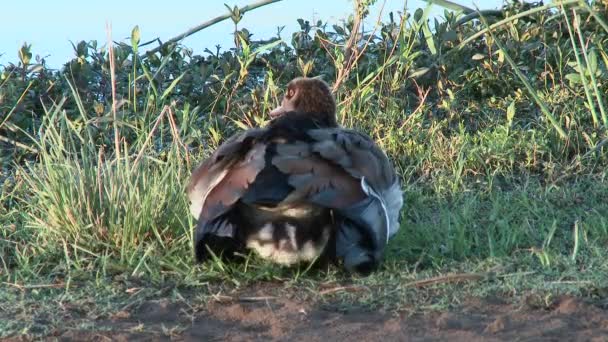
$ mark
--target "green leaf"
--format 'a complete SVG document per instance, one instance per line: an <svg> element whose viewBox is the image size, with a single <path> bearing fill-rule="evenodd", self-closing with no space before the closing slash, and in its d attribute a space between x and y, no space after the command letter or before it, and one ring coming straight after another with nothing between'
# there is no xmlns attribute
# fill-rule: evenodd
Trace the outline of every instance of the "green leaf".
<svg viewBox="0 0 608 342"><path fill-rule="evenodd" d="M510 127L514 118L515 112L515 101L512 101L508 107L507 110L507 123Z"/></svg>
<svg viewBox="0 0 608 342"><path fill-rule="evenodd" d="M505 60L505 55L503 51L502 50L498 50L498 62L501 64L503 64Z"/></svg>
<svg viewBox="0 0 608 342"><path fill-rule="evenodd" d="M443 0L423 0L431 4L439 5L440 6L454 11L458 11L462 12L466 14L473 12L474 12L474 10L470 8L456 3L451 1Z"/></svg>
<svg viewBox="0 0 608 342"><path fill-rule="evenodd" d="M236 4L233 8L233 12L237 18L238 16L239 20L242 16L240 12L240 10Z"/></svg>
<svg viewBox="0 0 608 342"><path fill-rule="evenodd" d="M24 65L28 65L32 57L32 54L30 50L31 46L25 43L24 43L22 47L20 48L18 52L19 58L22 64Z"/></svg>
<svg viewBox="0 0 608 342"><path fill-rule="evenodd" d="M35 73L40 72L44 70L44 66L41 64L37 64L30 66L30 68L28 70L29 73Z"/></svg>
<svg viewBox="0 0 608 342"><path fill-rule="evenodd" d="M573 84L580 84L582 83L580 74L575 73L571 73L566 75L565 78Z"/></svg>
<svg viewBox="0 0 608 342"><path fill-rule="evenodd" d="M420 22L423 15L423 10L421 8L417 8L415 12L414 13L414 20L419 23Z"/></svg>
<svg viewBox="0 0 608 342"><path fill-rule="evenodd" d="M161 97L161 101L165 99L170 94L173 89L181 80L185 74L185 72L180 75L180 76L173 80L169 86L163 93Z"/></svg>
<svg viewBox="0 0 608 342"><path fill-rule="evenodd" d="M427 73L430 69L431 68L426 67L422 67L413 71L409 76L409 78L417 78Z"/></svg>
<svg viewBox="0 0 608 342"><path fill-rule="evenodd" d="M131 35L131 43L132 47L136 54L137 50L138 52L138 48L140 41L140 30L137 24L132 30Z"/></svg>
<svg viewBox="0 0 608 342"><path fill-rule="evenodd" d="M148 81L150 87L154 93L156 99L158 96L158 91L155 85L154 84L154 77L150 72L144 63L141 66L143 70L144 74Z"/></svg>
<svg viewBox="0 0 608 342"><path fill-rule="evenodd" d="M240 13L240 9L235 5L232 9L229 5L225 4L223 5L229 10L231 19L235 25L239 23L242 18L242 14Z"/></svg>
<svg viewBox="0 0 608 342"><path fill-rule="evenodd" d="M251 127L249 127L244 123L240 121L235 120L231 120L235 123L235 125L239 127L240 129L245 130L249 129Z"/></svg>
<svg viewBox="0 0 608 342"><path fill-rule="evenodd" d="M590 73L595 75L598 69L598 60L597 55L594 49L591 49L588 54L589 62L588 68Z"/></svg>
<svg viewBox="0 0 608 342"><path fill-rule="evenodd" d="M604 64L608 66L608 54L604 51L601 48L600 52L602 56L602 58L604 62Z"/></svg>
<svg viewBox="0 0 608 342"><path fill-rule="evenodd" d="M249 44L247 42L242 36L238 35L237 34L237 38L240 42L242 49L242 54L245 59L248 59L250 56L251 51L250 48Z"/></svg>
<svg viewBox="0 0 608 342"><path fill-rule="evenodd" d="M333 28L335 32L339 35L346 35L346 33L343 28L337 25L333 25Z"/></svg>
<svg viewBox="0 0 608 342"><path fill-rule="evenodd" d="M86 42L84 41L80 41L77 46L77 56L85 58L88 57L88 47Z"/></svg>
<svg viewBox="0 0 608 342"><path fill-rule="evenodd" d="M434 40L428 24L424 23L422 27L426 41L430 51L433 55L437 55L437 50L435 46Z"/></svg>
<svg viewBox="0 0 608 342"><path fill-rule="evenodd" d="M253 52L255 54L257 54L267 50L271 50L272 49L276 46L280 44L284 40L278 39L270 43L257 47Z"/></svg>
<svg viewBox="0 0 608 342"><path fill-rule="evenodd" d="M442 36L442 40L443 40L446 42L453 42L457 41L458 37L457 33L453 30L449 30L449 31L444 32Z"/></svg>

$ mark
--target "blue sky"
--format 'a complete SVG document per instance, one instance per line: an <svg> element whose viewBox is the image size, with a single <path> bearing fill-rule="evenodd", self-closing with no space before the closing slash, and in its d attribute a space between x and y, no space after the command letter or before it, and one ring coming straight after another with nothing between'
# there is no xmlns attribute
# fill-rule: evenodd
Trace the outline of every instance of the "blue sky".
<svg viewBox="0 0 608 342"><path fill-rule="evenodd" d="M70 41L90 40L97 39L100 46L106 43L106 20L112 23L112 36L114 40L128 41L131 30L135 25L139 25L143 42L159 37L164 40L181 33L189 28L226 12L225 4L243 6L254 2L254 0L209 0L191 1L185 0L159 1L136 1L114 0L95 1L57 0L51 1L35 0L25 3L13 0L3 1L2 8L4 14L0 23L0 66L10 62L17 62L17 51L24 41L31 44L34 55L45 56L50 67L58 68L74 55ZM254 35L252 39L261 39L273 36L278 26L286 26L282 37L287 38L298 28L297 19L314 20L320 19L332 23L338 23L352 12L352 0L284 0L244 14L240 26L248 28ZM206 48L212 49L218 43L224 48L231 48L233 24L230 19L192 35L184 41L185 45L193 49L195 53L201 53ZM451 0L472 7L476 4L481 9L497 8L502 4L503 0ZM386 18L389 11L401 11L406 0L387 0L383 14ZM409 10L426 7L426 3L420 0L407 0ZM383 0L378 0L372 11L374 18L378 15L380 6ZM441 15L443 9L435 6L432 14Z"/></svg>

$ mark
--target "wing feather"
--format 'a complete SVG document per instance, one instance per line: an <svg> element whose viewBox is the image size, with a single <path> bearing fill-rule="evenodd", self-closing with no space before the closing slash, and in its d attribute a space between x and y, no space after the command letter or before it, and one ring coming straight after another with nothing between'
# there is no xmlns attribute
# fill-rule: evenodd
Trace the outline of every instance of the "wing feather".
<svg viewBox="0 0 608 342"><path fill-rule="evenodd" d="M307 202L333 209L341 219L336 239L337 256L343 258L347 269L368 269L377 264L390 237L395 234L398 228L398 217L403 203L401 190L396 173L389 159L371 138L357 131L339 128L315 129L306 132L311 141L299 141L277 145L272 162L281 172L288 174L288 182L294 189L287 200Z"/></svg>
<svg viewBox="0 0 608 342"><path fill-rule="evenodd" d="M234 165L238 165L242 168L242 159L245 158L253 140L263 134L265 130L259 129L249 129L233 136L222 144L210 157L205 160L194 170L186 188L186 192L191 203L190 208L191 214L198 219L202 210L206 205L206 200L209 195L224 179ZM251 174L256 173L255 169L248 169ZM255 167L259 167L258 163Z"/></svg>

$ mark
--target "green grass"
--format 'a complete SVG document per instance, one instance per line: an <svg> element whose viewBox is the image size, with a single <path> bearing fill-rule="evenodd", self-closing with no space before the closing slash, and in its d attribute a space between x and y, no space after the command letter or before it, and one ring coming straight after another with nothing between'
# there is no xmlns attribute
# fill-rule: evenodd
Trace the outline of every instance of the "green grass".
<svg viewBox="0 0 608 342"><path fill-rule="evenodd" d="M408 79L423 49L414 29L398 25L400 47L371 67L368 60L349 66L340 64L340 50L328 51L335 59L335 69L351 76L338 91L340 122L370 133L393 159L404 183L405 201L400 232L390 243L381 268L367 278L352 276L333 266L328 271L305 267L285 269L246 255L242 263L210 262L201 266L194 263L192 251L192 226L184 186L193 167L237 127L263 123L265 117L249 107L271 108L278 94L279 78L269 69L255 89L235 95L248 77L245 72L219 79L220 90L204 93L212 98L209 107L193 106L172 92L187 78L175 78L164 91L154 80L170 62L167 56L155 74L134 67L127 77L144 81L137 99L131 84L123 90L130 101L115 113L91 107L70 79L64 96L44 108L35 133L9 126L15 149L28 142L28 151L40 151L35 156L3 163L0 202L0 337L15 334L46 335L68 323L92 329L90 319L101 319L151 298L168 298L202 308L219 295L235 296L253 286L268 285L269 294L298 297L335 310L366 309L425 311L455 306L468 296L497 295L513 299L532 294L541 298L566 293L589 297L605 297L608 291L608 197L605 113L605 96L608 60L600 42L607 33L597 12L599 27L583 28L564 21L573 38L564 37L558 50L548 50L544 76L513 71L527 62L525 52L510 43L532 27L540 29L535 42L548 38L542 33L553 21L541 16L534 25L505 23L490 31L496 53L452 77L446 71L425 87ZM56 313L68 307L86 311L87 319L65 322ZM225 105L226 99L238 103L232 113L216 114L216 108ZM428 87L438 91L433 97L422 96ZM342 285L353 291L324 291ZM483 93L498 84L494 94ZM233 91L229 77L237 77ZM586 35L592 43L580 45ZM248 64L258 58L247 54ZM460 59L472 59L464 52ZM444 47L436 34L437 46ZM0 90L10 89L2 82Z"/></svg>

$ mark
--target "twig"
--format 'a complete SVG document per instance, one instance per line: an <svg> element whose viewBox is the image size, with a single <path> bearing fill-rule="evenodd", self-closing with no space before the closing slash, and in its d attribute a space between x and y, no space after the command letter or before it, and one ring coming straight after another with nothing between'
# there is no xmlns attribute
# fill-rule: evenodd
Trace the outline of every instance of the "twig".
<svg viewBox="0 0 608 342"><path fill-rule="evenodd" d="M139 44L139 47L141 47L152 44L152 43L157 42L162 45L162 43L158 37L156 38L155 38L149 41Z"/></svg>
<svg viewBox="0 0 608 342"><path fill-rule="evenodd" d="M344 51L344 61L342 65L338 70L338 74L332 90L335 92L349 73L350 69L357 58L356 45L359 35L359 29L362 17L361 10L362 5L360 0L355 0L354 3L356 15L354 17L353 24L349 38L345 44Z"/></svg>
<svg viewBox="0 0 608 342"><path fill-rule="evenodd" d="M165 106L159 115L154 125L150 131L136 158L133 163L133 165L131 169L131 173L133 173L144 153L150 141L168 109L170 107L166 106Z"/></svg>
<svg viewBox="0 0 608 342"><path fill-rule="evenodd" d="M230 296L215 294L216 295L212 295L213 299L217 302L223 303L226 302L230 302L234 301L234 298Z"/></svg>
<svg viewBox="0 0 608 342"><path fill-rule="evenodd" d="M411 282L405 284L405 287L423 287L436 284L445 283L450 283L468 281L479 281L486 278L487 274L471 273L464 273L462 274L454 274L430 278Z"/></svg>
<svg viewBox="0 0 608 342"><path fill-rule="evenodd" d="M364 286L337 286L339 287L330 288L319 292L319 295L324 296L322 295L332 294L338 292L346 291L347 292L358 292L365 291L365 290L369 291L369 288Z"/></svg>
<svg viewBox="0 0 608 342"><path fill-rule="evenodd" d="M399 129L402 130L405 126L417 113L423 109L425 102L426 104L426 99L431 90L431 88L429 88L425 91L421 88L418 85L415 80L413 80L417 87L419 95L420 101L420 102L416 109L404 120L403 121Z"/></svg>
<svg viewBox="0 0 608 342"><path fill-rule="evenodd" d="M0 129L6 123L11 116L17 109L30 89L34 83L33 81L30 81L28 85L24 91L21 94L15 105L13 107L5 117L1 123L0 121ZM8 82L8 78L7 76L7 80Z"/></svg>
<svg viewBox="0 0 608 342"><path fill-rule="evenodd" d="M112 29L111 23L106 22L106 26L108 45L108 50L109 56L111 85L112 104L113 126L114 130L115 150L116 160L120 160L120 137L118 127L116 110L117 106L116 101L116 93L115 70L115 66L114 53L112 41L111 37Z"/></svg>
<svg viewBox="0 0 608 342"><path fill-rule="evenodd" d="M432 4L440 6L451 10L456 11L461 10L464 14L468 14L474 12L474 10L466 6L446 0L422 0L430 4Z"/></svg>
<svg viewBox="0 0 608 342"><path fill-rule="evenodd" d="M366 84L371 84L377 80L381 75L384 71L384 69L388 66L388 62L394 54L396 49L399 44L393 44L392 48L388 55L385 59L385 63L378 69L382 72L377 72L375 76L370 79ZM341 106L350 101L355 96L355 92L351 92L350 95L338 104ZM400 21L399 34L396 39L397 41L399 36L402 32L406 21L403 15ZM360 84L359 87L365 87L365 84ZM378 22L380 21L380 17L378 17ZM324 44L321 46L325 48ZM327 49L325 50L329 53Z"/></svg>
<svg viewBox="0 0 608 342"><path fill-rule="evenodd" d="M15 146L26 150L37 154L40 152L35 148L31 147L19 142L0 135L0 140Z"/></svg>
<svg viewBox="0 0 608 342"><path fill-rule="evenodd" d="M119 311L127 311L131 309L131 308L137 304L141 304L142 303L142 299L136 299L129 303L128 303L122 307Z"/></svg>
<svg viewBox="0 0 608 342"><path fill-rule="evenodd" d="M188 168L190 167L190 161L189 157L188 148L181 138L180 137L179 131L174 117L174 114L171 108L168 108L168 113L167 115L171 130L174 141L174 142L178 142L176 143L183 148L186 161Z"/></svg>
<svg viewBox="0 0 608 342"><path fill-rule="evenodd" d="M99 150L98 157L97 171L96 178L97 183L98 187L99 205L103 208L104 203L102 193L103 195L102 179L101 175L102 171L104 152L104 146L102 145Z"/></svg>
<svg viewBox="0 0 608 342"><path fill-rule="evenodd" d="M278 297L272 296L262 296L240 297L235 297L223 295L215 294L217 295L212 295L212 296L216 302L232 302L236 301L241 302L255 302L273 300L277 298Z"/></svg>
<svg viewBox="0 0 608 342"><path fill-rule="evenodd" d="M591 149L583 155L582 159L586 158L593 153L595 153L605 145L608 143L608 138L606 139L604 139Z"/></svg>
<svg viewBox="0 0 608 342"><path fill-rule="evenodd" d="M482 10L478 12L473 12L466 15L461 18L455 22L452 28L455 28L467 22L478 18L482 15L486 17L503 17L503 19L505 15L505 11L501 10Z"/></svg>
<svg viewBox="0 0 608 342"><path fill-rule="evenodd" d="M386 2L386 0L383 2L378 15L377 23L360 51L356 49L359 38L365 32L358 32L362 21L362 16L361 11L363 6L360 1L355 1L355 11L358 13L354 19L352 30L348 40L345 45L344 61L343 66L338 72L335 83L332 88L332 92L336 92L342 83L350 73L351 70L367 49L379 25L378 24L383 13Z"/></svg>
<svg viewBox="0 0 608 342"><path fill-rule="evenodd" d="M577 280L574 280L570 281L553 281L549 282L549 284L554 285L576 285L587 284L585 285L593 284L593 281L586 280L582 280L576 281Z"/></svg>
<svg viewBox="0 0 608 342"><path fill-rule="evenodd" d="M21 285L16 283L2 282L2 284L8 285L16 288L20 290L36 289L45 288L60 288L65 286L67 284L63 283L51 284L46 284L26 285Z"/></svg>
<svg viewBox="0 0 608 342"><path fill-rule="evenodd" d="M179 41L195 33L215 24L227 19L231 17L231 13L222 15L200 24L190 29L183 33L171 38L164 43L153 49L149 50L140 56L141 60L142 59L146 58L148 54L153 54L159 51L168 44L174 43ZM283 0L262 0L255 3L248 5L239 8L240 13L244 13L266 5L281 1Z"/></svg>
<svg viewBox="0 0 608 342"><path fill-rule="evenodd" d="M238 301L245 302L251 302L264 301L273 300L277 298L278 297L272 296L254 296L252 297L241 297L237 298Z"/></svg>
<svg viewBox="0 0 608 342"><path fill-rule="evenodd" d="M557 7L561 5L568 5L577 3L580 0L565 0L555 2L542 6L536 7L526 11L515 14L486 27L467 38L460 43L455 49L451 50L447 53L453 53L450 51L459 51L470 42L497 28L498 28L510 22L527 16L536 13L544 11L551 8Z"/></svg>
<svg viewBox="0 0 608 342"><path fill-rule="evenodd" d="M497 275L497 278L503 278L519 276L519 277L531 275L532 275L538 272L535 271L527 271L523 272L518 272L505 274Z"/></svg>

